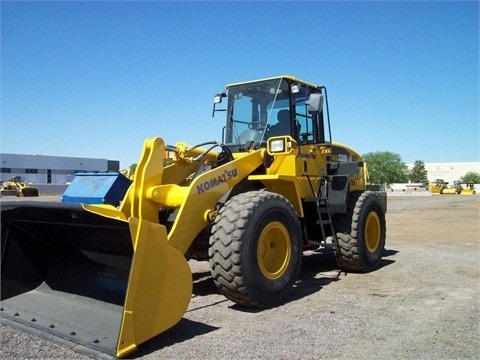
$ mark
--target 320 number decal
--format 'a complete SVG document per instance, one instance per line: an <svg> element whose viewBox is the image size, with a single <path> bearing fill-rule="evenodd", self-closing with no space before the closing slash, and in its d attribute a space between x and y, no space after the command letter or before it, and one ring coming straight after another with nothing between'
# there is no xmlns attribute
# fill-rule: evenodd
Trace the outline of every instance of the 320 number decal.
<svg viewBox="0 0 480 360"><path fill-rule="evenodd" d="M348 156L345 154L338 154L337 157L339 162L347 162L348 160Z"/></svg>

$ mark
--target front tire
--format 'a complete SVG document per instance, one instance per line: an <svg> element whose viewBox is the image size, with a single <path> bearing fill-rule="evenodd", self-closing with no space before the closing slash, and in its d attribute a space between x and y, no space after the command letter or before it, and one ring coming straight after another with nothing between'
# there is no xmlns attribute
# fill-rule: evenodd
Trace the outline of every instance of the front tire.
<svg viewBox="0 0 480 360"><path fill-rule="evenodd" d="M379 196L374 191L366 191L362 193L355 192L350 194L347 206L347 213L343 215L337 215L334 219L338 244L335 254L335 259L340 268L343 270L362 273L371 271L379 267L385 245L386 230L385 215Z"/></svg>
<svg viewBox="0 0 480 360"><path fill-rule="evenodd" d="M300 228L298 217L292 205L283 196L265 191L251 191L236 196L229 200L220 211L213 225L209 249L209 262L213 279L219 291L229 299L241 305L259 307L268 307L280 302L291 289L300 271L302 252Z"/></svg>

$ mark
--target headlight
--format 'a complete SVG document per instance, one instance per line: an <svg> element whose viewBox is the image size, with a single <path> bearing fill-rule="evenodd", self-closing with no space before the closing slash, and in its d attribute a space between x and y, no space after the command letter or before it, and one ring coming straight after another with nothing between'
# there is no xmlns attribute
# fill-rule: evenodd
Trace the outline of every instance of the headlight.
<svg viewBox="0 0 480 360"><path fill-rule="evenodd" d="M267 140L267 153L271 155L291 154L293 152L297 149L297 144L295 140L289 136L281 136L277 137L273 137Z"/></svg>
<svg viewBox="0 0 480 360"><path fill-rule="evenodd" d="M275 153L284 152L286 147L286 139L284 138L280 138L282 139L276 139L269 141L269 150L271 153Z"/></svg>

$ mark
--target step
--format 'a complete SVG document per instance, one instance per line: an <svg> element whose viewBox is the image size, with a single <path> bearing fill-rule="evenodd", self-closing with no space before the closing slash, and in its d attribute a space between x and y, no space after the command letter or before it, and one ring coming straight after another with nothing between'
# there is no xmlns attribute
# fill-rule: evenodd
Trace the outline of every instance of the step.
<svg viewBox="0 0 480 360"><path fill-rule="evenodd" d="M326 225L334 223L330 220L317 220L316 223L318 225Z"/></svg>
<svg viewBox="0 0 480 360"><path fill-rule="evenodd" d="M312 197L310 198L304 198L304 202L307 203L318 203L319 205L326 206L328 205L328 199L324 198L318 198Z"/></svg>

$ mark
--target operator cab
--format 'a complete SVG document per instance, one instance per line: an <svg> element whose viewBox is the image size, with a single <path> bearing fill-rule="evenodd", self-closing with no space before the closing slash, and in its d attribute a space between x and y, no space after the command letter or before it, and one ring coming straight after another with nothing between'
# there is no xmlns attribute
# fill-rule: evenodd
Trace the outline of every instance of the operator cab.
<svg viewBox="0 0 480 360"><path fill-rule="evenodd" d="M213 117L216 111L226 111L227 117L226 125L223 130L223 143L230 147L233 151L243 151L266 146L268 138L274 136L289 135L300 144L319 143L325 143L325 131L322 108L323 92L327 92L325 88L299 80L291 76L283 76L250 82L231 84L226 87L227 93L217 94L214 99ZM222 98L227 98L227 109L216 109L216 105L222 102ZM311 94L318 94L313 96L316 100L316 111L312 100Z"/></svg>

